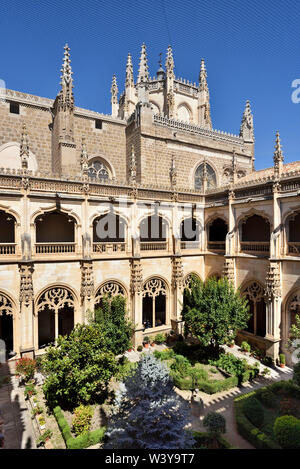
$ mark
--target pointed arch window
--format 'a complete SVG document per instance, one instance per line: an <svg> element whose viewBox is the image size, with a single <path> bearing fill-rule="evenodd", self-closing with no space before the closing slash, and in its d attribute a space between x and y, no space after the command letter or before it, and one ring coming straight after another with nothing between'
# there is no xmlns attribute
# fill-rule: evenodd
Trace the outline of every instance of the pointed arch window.
<svg viewBox="0 0 300 469"><path fill-rule="evenodd" d="M107 165L105 165L105 163L100 160L95 160L91 162L90 161L88 168L88 173L90 178L93 179L102 179L106 180L110 178L110 174Z"/></svg>
<svg viewBox="0 0 300 469"><path fill-rule="evenodd" d="M195 189L198 190L202 190L203 186L204 172L204 163L201 163L198 167L195 173ZM207 181L207 188L212 188L216 187L216 182L217 182L216 178L216 174L212 167L210 165L206 163Z"/></svg>
<svg viewBox="0 0 300 469"><path fill-rule="evenodd" d="M248 324L247 331L261 337L265 337L266 333L266 305L264 299L264 289L259 283L254 281L250 284L244 289L243 294L248 300L251 315Z"/></svg>

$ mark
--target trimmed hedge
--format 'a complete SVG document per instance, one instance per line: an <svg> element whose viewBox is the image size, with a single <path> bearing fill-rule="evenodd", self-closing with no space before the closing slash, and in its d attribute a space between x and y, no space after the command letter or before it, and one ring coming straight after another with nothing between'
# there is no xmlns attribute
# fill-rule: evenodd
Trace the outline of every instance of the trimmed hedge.
<svg viewBox="0 0 300 469"><path fill-rule="evenodd" d="M196 381L196 387L200 390L208 394L213 394L219 392L228 390L238 385L238 379L235 375L222 380L200 381ZM195 382L191 376L183 378L176 374L172 374L174 381L175 386L182 390L192 390L195 386Z"/></svg>
<svg viewBox="0 0 300 469"><path fill-rule="evenodd" d="M274 427L274 434L277 440L284 449L300 449L300 420L295 417L291 415L286 415L279 417L275 420Z"/></svg>
<svg viewBox="0 0 300 469"><path fill-rule="evenodd" d="M212 438L213 439L217 440L221 447L220 449L234 449L227 440L225 440L222 436L218 435L213 437L208 433L204 432L193 431L192 433L196 442L196 447L201 446L205 446L205 443L209 442Z"/></svg>
<svg viewBox="0 0 300 469"><path fill-rule="evenodd" d="M250 422L256 427L261 428L262 425L264 421L264 410L262 405L260 401L254 396L253 396L248 399L244 400L243 407L243 409L244 413Z"/></svg>
<svg viewBox="0 0 300 469"><path fill-rule="evenodd" d="M250 422L244 413L244 408L245 402L255 396L255 391L251 392L251 393L240 396L234 400L235 420L236 418L237 427L240 434L242 436L252 444L255 448L260 449L281 449L279 445L273 440L268 436L256 427Z"/></svg>
<svg viewBox="0 0 300 469"><path fill-rule="evenodd" d="M103 441L105 435L106 429L105 427L95 430L91 432L87 432L75 438L72 436L70 428L64 416L60 407L56 406L53 410L54 415L65 442L67 449L83 449L96 444Z"/></svg>

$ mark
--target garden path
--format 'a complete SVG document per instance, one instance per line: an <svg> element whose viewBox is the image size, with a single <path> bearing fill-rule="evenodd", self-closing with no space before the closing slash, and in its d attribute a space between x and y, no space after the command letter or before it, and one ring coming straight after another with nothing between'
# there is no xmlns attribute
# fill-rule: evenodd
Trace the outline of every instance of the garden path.
<svg viewBox="0 0 300 469"><path fill-rule="evenodd" d="M18 381L15 377L14 370L14 360L2 364L0 367L0 378L8 377L8 382L3 384L0 388L0 406L1 414L0 418L5 422L1 425L4 436L4 449L32 449L36 448L34 431L32 425L31 417L28 411L24 398L24 390L18 387Z"/></svg>

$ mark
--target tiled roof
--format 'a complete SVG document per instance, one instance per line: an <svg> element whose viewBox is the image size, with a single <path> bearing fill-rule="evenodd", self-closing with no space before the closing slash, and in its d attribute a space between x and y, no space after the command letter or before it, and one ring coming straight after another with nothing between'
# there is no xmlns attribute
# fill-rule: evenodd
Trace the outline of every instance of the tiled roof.
<svg viewBox="0 0 300 469"><path fill-rule="evenodd" d="M259 180L273 176L274 168L272 167L261 170L255 171L243 177L238 180L239 183L249 182L257 180ZM296 161L294 162L288 163L283 165L282 171L282 175L286 174L284 173L289 173L293 171L300 171L300 161Z"/></svg>

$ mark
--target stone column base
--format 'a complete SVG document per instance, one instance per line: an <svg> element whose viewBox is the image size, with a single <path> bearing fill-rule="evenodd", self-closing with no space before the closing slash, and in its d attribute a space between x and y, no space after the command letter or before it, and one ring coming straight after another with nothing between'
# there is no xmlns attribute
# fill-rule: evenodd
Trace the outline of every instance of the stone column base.
<svg viewBox="0 0 300 469"><path fill-rule="evenodd" d="M173 331L177 334L185 335L184 334L184 321L175 319L172 319L171 322L171 326Z"/></svg>
<svg viewBox="0 0 300 469"><path fill-rule="evenodd" d="M133 337L133 346L136 347L143 344L143 337L144 327L141 326L136 329L135 329Z"/></svg>
<svg viewBox="0 0 300 469"><path fill-rule="evenodd" d="M266 342L266 356L271 357L275 363L278 358L279 358L280 340L278 337L278 339L274 339L276 338L266 336L265 338Z"/></svg>

